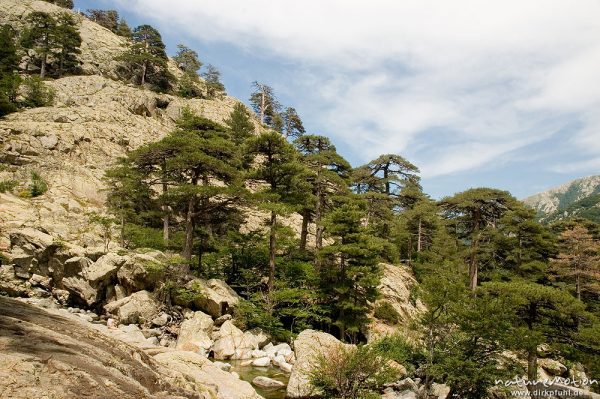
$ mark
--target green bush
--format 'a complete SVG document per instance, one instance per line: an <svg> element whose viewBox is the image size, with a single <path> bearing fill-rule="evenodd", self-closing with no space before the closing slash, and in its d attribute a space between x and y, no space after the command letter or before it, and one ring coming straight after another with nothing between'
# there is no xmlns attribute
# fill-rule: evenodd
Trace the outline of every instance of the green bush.
<svg viewBox="0 0 600 399"><path fill-rule="evenodd" d="M166 250L164 242L162 229L153 228L135 224L127 223L124 230L125 239L129 248L148 248L157 249L162 251Z"/></svg>
<svg viewBox="0 0 600 399"><path fill-rule="evenodd" d="M399 335L392 335L390 336L386 336L373 343L373 348L382 356L390 360L392 360L404 366L409 374L415 371L426 359L424 350L414 345L407 342L405 338Z"/></svg>
<svg viewBox="0 0 600 399"><path fill-rule="evenodd" d="M175 303L184 306L192 307L193 304L205 298L206 294L200 285L196 282L193 282L190 287L174 287L171 293L171 295Z"/></svg>
<svg viewBox="0 0 600 399"><path fill-rule="evenodd" d="M324 398L361 399L379 397L379 392L385 384L395 381L399 376L399 372L388 365L389 361L371 346L347 347L341 345L327 353L319 355L316 360L316 365L310 374L310 384L320 392L320 396Z"/></svg>
<svg viewBox="0 0 600 399"><path fill-rule="evenodd" d="M11 192L18 184L18 182L14 180L3 180L5 181L0 181L0 193Z"/></svg>
<svg viewBox="0 0 600 399"><path fill-rule="evenodd" d="M30 77L24 80L23 84L25 88L23 105L27 107L40 107L49 106L53 104L55 96L55 91L53 88L49 87L38 77Z"/></svg>
<svg viewBox="0 0 600 399"><path fill-rule="evenodd" d="M374 311L374 316L378 319L382 320L392 325L397 324L400 320L400 315L389 302L383 301L376 304Z"/></svg>
<svg viewBox="0 0 600 399"><path fill-rule="evenodd" d="M48 188L46 181L36 172L34 170L31 174L31 183L29 189L30 197L35 197L40 196L47 192Z"/></svg>

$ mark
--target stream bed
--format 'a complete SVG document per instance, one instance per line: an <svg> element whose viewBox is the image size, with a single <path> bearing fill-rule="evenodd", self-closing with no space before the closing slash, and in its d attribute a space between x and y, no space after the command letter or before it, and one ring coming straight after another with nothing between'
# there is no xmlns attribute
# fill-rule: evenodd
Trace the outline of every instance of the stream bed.
<svg viewBox="0 0 600 399"><path fill-rule="evenodd" d="M245 381L251 383L254 378L258 376L264 376L283 382L287 386L289 379L289 374L285 373L276 367L257 367L249 365L247 366L241 366L242 360L229 360L224 362L230 363L232 367L230 371L234 371L239 374L240 378ZM286 387L278 388L264 388L253 385L259 395L266 399L284 399L286 395Z"/></svg>

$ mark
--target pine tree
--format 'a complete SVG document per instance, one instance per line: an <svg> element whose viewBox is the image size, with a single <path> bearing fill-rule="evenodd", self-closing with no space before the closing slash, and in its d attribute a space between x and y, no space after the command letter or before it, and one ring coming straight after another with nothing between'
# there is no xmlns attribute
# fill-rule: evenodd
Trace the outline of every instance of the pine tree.
<svg viewBox="0 0 600 399"><path fill-rule="evenodd" d="M50 14L36 11L28 14L27 21L29 26L25 29L21 39L21 45L26 49L31 49L35 53L39 60L40 73L39 77L43 79L46 75L48 64L48 59L57 45L57 41L56 32L57 22Z"/></svg>
<svg viewBox="0 0 600 399"><path fill-rule="evenodd" d="M224 121L231 130L232 139L236 145L240 145L255 132L255 127L251 120L246 107L240 103L237 102L229 116L229 118Z"/></svg>
<svg viewBox="0 0 600 399"><path fill-rule="evenodd" d="M366 213L353 199L346 199L326 217L325 225L328 236L334 243L321 249L317 255L321 260L322 286L326 297L332 308L333 323L339 330L340 339L356 342L362 326L367 324L370 305L378 296L377 286L379 285L381 274L379 263L384 247L382 240L371 236L362 224Z"/></svg>
<svg viewBox="0 0 600 399"><path fill-rule="evenodd" d="M558 275L570 282L574 281L576 296L581 301L583 291L590 291L594 294L600 293L600 245L584 226L576 226L562 232L559 237L561 250L554 262L555 269Z"/></svg>
<svg viewBox="0 0 600 399"><path fill-rule="evenodd" d="M348 185L348 179L351 169L350 164L336 152L335 146L325 136L306 135L298 138L294 142L298 151L302 154L301 161L311 172L308 179L311 188L313 209L305 208L302 213L303 217L300 245L300 249L304 250L306 245L308 221L312 217L316 225L315 247L317 251L323 247L323 233L324 227L322 223L323 217L330 204L330 196L346 194Z"/></svg>
<svg viewBox="0 0 600 399"><path fill-rule="evenodd" d="M268 290L270 294L273 290L276 267L275 260L277 246L277 215L288 213L297 206L305 191L301 177L305 170L297 160L298 155L293 146L286 141L280 134L273 132L268 132L249 138L246 145L245 151L248 163L256 161L257 165L249 171L248 178L256 183L265 182L267 186L257 194L257 201L262 208L270 212L269 231L269 269Z"/></svg>
<svg viewBox="0 0 600 399"><path fill-rule="evenodd" d="M273 127L274 118L278 113L281 106L277 100L271 87L256 81L252 84L255 89L250 98L250 102L254 111L259 117L261 123L268 126Z"/></svg>
<svg viewBox="0 0 600 399"><path fill-rule="evenodd" d="M124 37L128 39L132 39L132 37L133 33L126 20L122 19L121 19L118 24L117 29L115 33L120 36Z"/></svg>
<svg viewBox="0 0 600 399"><path fill-rule="evenodd" d="M302 121L294 107L287 107L281 115L283 123L283 133L286 138L293 137L298 137L306 133Z"/></svg>
<svg viewBox="0 0 600 399"><path fill-rule="evenodd" d="M17 110L16 101L20 79L17 73L20 59L17 54L15 40L15 31L8 25L4 25L0 27L0 117Z"/></svg>
<svg viewBox="0 0 600 399"><path fill-rule="evenodd" d="M208 64L205 71L202 74L206 84L207 94L207 98L212 99L216 97L216 96L225 94L225 88L220 79L221 74L217 68L210 64Z"/></svg>
<svg viewBox="0 0 600 399"><path fill-rule="evenodd" d="M56 34L56 48L53 53L53 57L58 60L58 76L61 77L65 71L74 71L79 64L76 56L81 53L80 47L82 42L82 40L77 28L77 24L71 15L67 13L63 13L57 17Z"/></svg>
<svg viewBox="0 0 600 399"><path fill-rule="evenodd" d="M132 34L133 43L130 47L124 54L120 55L117 59L124 62L129 76L138 80L140 85L151 83L162 89L169 87L172 77L167 69L167 56L165 51L165 47L160 34L156 29L149 25L142 25L135 28Z"/></svg>
<svg viewBox="0 0 600 399"><path fill-rule="evenodd" d="M446 217L454 221L455 233L458 237L465 240L469 247L469 278L471 290L474 294L478 283L480 245L487 228L495 228L499 220L514 204L515 200L508 192L489 188L475 188L456 194L452 197L445 198L439 203L446 213Z"/></svg>
<svg viewBox="0 0 600 399"><path fill-rule="evenodd" d="M108 29L113 33L117 33L119 24L119 16L118 11L114 10L87 9L87 17L92 21Z"/></svg>
<svg viewBox="0 0 600 399"><path fill-rule="evenodd" d="M183 72L183 76L179 79L179 95L187 98L200 97L202 94L200 90L200 81L198 75L198 70L201 68L202 64L198 58L198 54L194 51L180 43L179 45L177 54L173 58Z"/></svg>
<svg viewBox="0 0 600 399"><path fill-rule="evenodd" d="M504 312L512 316L512 327L506 344L510 347L527 351L527 377L530 381L537 380L537 349L540 344L567 341L576 333L580 319L584 314L584 307L582 303L563 290L548 286L521 280L516 280L509 282L489 282L482 285L483 291L500 298L504 298L509 301L505 307Z"/></svg>
<svg viewBox="0 0 600 399"><path fill-rule="evenodd" d="M167 171L180 177L181 182L172 189L170 195L179 198L186 203L185 216L185 239L182 256L190 261L192 254L195 228L197 223L210 238L214 221L212 217L225 208L232 207L238 203L241 192L238 169L239 157L238 149L232 143L226 129L218 124L192 114L186 111L179 122L177 131L163 139L163 145L174 150L174 156L167 160Z"/></svg>

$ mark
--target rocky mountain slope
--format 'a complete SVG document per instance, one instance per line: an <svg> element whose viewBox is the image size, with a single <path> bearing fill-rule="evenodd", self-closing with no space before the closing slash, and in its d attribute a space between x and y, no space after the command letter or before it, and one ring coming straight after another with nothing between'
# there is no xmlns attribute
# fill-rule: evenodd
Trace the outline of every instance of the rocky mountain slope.
<svg viewBox="0 0 600 399"><path fill-rule="evenodd" d="M166 309L160 298L160 282L164 275L150 275L168 264L169 255L158 251L134 252L125 250L115 243L105 250L97 227L90 224L88 214L105 210L104 172L129 151L161 138L173 130L183 108L222 124L239 100L226 96L215 99L184 99L173 95L161 94L117 80L115 58L125 49L126 41L80 15L75 15L83 41L79 58L84 75L65 77L45 82L57 92L53 106L21 110L0 120L0 181L13 180L19 185L12 193L0 193L0 294L26 299L13 300L0 296L0 398L69 398L86 396L100 398L225 398L255 399L260 397L248 382L244 382L228 364L210 361L206 356L223 361L238 360L272 367L285 376L304 381L292 367L296 354L288 344L269 343L270 339L259 332L242 331L231 322L232 309L241 298L222 281L193 279L181 283L201 289L203 295L190 302ZM382 301L388 301L401 317L396 326L375 321L364 333L372 338L394 331L407 324L424 309L420 302L411 303L409 296L416 282L408 268L385 264L386 278L382 280ZM0 5L0 24L9 24L18 29L24 26L26 16L33 11L60 13L66 10L43 1L27 0L1 0ZM30 185L32 172L38 173L48 185L48 191L32 199L18 194ZM247 225L260 226L266 214L254 209L247 209ZM283 222L299 231L300 215L292 215ZM254 385L271 384L281 390L275 381L263 378ZM333 342L339 341L325 333L310 332ZM171 60L169 67L174 75L181 73ZM262 129L255 119L255 131Z"/></svg>
<svg viewBox="0 0 600 399"><path fill-rule="evenodd" d="M571 217L581 217L596 221L600 221L600 176L590 176L571 181L559 186L526 198L523 201L530 207L537 211L540 219L546 222L550 222Z"/></svg>

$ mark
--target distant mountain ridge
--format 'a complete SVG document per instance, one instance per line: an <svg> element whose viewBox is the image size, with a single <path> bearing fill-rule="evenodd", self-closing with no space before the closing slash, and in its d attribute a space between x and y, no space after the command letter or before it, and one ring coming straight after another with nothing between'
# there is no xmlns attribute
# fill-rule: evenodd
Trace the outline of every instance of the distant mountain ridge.
<svg viewBox="0 0 600 399"><path fill-rule="evenodd" d="M595 175L574 180L559 186L531 196L524 199L525 204L537 211L540 221L549 222L576 217L580 217L600 222L600 175Z"/></svg>

